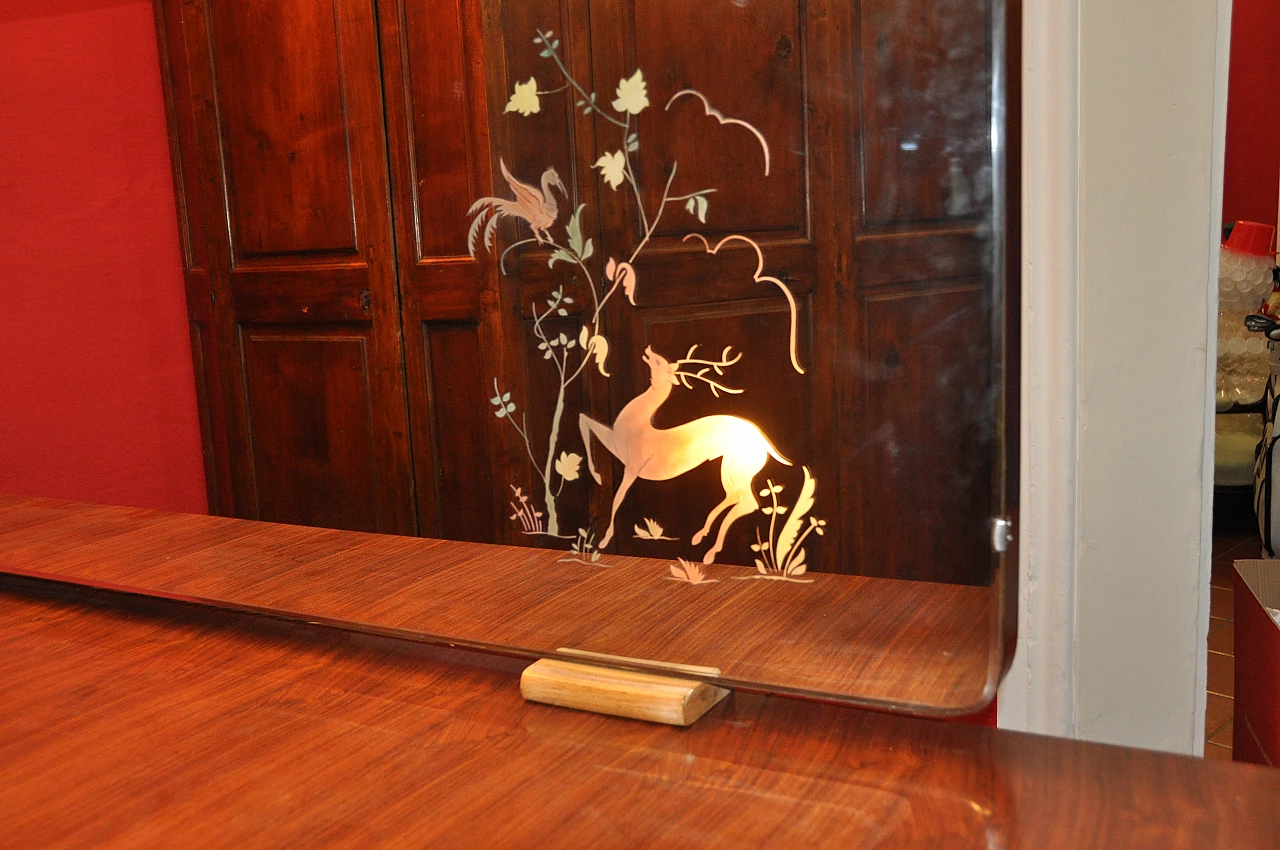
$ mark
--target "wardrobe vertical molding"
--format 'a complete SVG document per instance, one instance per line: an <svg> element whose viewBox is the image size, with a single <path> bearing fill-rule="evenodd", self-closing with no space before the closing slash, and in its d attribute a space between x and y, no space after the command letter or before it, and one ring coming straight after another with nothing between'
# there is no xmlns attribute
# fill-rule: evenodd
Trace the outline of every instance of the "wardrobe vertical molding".
<svg viewBox="0 0 1280 850"><path fill-rule="evenodd" d="M606 424L650 384L644 349L679 358L695 343L747 353L729 377L743 395L675 392L654 418L659 429L720 412L749 418L798 466L773 470L798 492L801 463L818 480L817 513L831 524L810 562L818 570L975 584L991 578L989 520L1000 507L996 450L1001 306L991 250L991 5L970 0L714 0L155 0L168 105L211 503L215 512L254 519L479 541L568 547L569 541L526 535L510 516L514 489L540 497L540 472L554 409L564 413L557 452L586 453L578 434L579 413ZM717 188L705 224L674 206L636 259L635 301L610 301L596 324L609 332L608 378L589 368L559 403L534 331L535 310L561 285L576 302L546 328L575 341L589 319L576 281L537 244L497 255L525 233L504 221L495 250L468 254L468 209L478 197L510 195L499 162L528 184L553 165L568 186L557 228L582 204L582 233L623 259L645 239L632 195L606 187L593 164L621 144L616 129L579 110L532 39L538 30L555 29L567 69L603 102L640 67L652 106L636 119L635 169L646 209L656 208L675 162L683 179ZM679 544L633 538L631 529L653 516L686 542L725 493L714 462L666 483L638 480L617 512L617 553L675 559ZM601 486L582 474L556 498L570 538L587 516L606 524L623 466L595 445ZM761 246L767 274L786 282L795 299L797 372L789 359L791 312L775 286L753 277L755 255L740 246L713 256L684 236L693 228L712 240L743 233ZM726 114L748 121L768 142L770 170L752 134L721 132L693 98L667 104L674 92L701 90ZM544 92L536 115L504 112L513 84L534 77ZM752 523L741 522L729 534L720 562L751 565ZM495 383L526 414L531 449L494 410Z"/></svg>

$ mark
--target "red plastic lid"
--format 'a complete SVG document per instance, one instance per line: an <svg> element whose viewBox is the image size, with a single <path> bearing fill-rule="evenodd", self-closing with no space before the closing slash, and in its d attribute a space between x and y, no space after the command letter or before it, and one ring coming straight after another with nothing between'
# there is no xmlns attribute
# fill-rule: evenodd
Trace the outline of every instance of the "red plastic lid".
<svg viewBox="0 0 1280 850"><path fill-rule="evenodd" d="M1265 224L1248 221L1236 221L1230 235L1223 246L1237 252L1254 256L1267 256L1275 253L1272 247L1273 240L1275 235L1275 227Z"/></svg>

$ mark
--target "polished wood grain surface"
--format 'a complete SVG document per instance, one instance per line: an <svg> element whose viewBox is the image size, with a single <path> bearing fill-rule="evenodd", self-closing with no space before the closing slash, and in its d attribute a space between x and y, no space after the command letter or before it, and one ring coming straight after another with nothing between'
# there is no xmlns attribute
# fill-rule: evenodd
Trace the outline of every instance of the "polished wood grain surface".
<svg viewBox="0 0 1280 850"><path fill-rule="evenodd" d="M524 662L260 617L0 576L0 797L5 801L0 847L521 847L1158 848L1269 847L1280 832L1280 771L1061 740L736 692L687 730L524 703L517 686Z"/></svg>
<svg viewBox="0 0 1280 850"><path fill-rule="evenodd" d="M260 612L413 639L499 649L531 656L552 655L562 648L721 669L720 684L830 697L924 713L967 715L989 703L999 662L992 589L825 574L808 584L733 578L756 574L742 568L713 565L707 573L716 583L694 585L670 580L669 562L607 555L600 565L561 561L562 552L371 534L0 495L0 571Z"/></svg>

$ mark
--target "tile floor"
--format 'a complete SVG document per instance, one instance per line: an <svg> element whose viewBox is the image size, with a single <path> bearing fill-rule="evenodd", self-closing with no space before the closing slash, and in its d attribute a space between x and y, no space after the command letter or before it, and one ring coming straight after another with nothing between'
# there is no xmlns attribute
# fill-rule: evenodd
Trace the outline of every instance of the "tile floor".
<svg viewBox="0 0 1280 850"><path fill-rule="evenodd" d="M1205 728L1205 758L1232 759L1232 728L1234 701L1233 606L1232 574L1234 560L1259 557L1260 545L1256 533L1215 535L1213 543L1210 620L1207 650L1208 656L1207 700Z"/></svg>

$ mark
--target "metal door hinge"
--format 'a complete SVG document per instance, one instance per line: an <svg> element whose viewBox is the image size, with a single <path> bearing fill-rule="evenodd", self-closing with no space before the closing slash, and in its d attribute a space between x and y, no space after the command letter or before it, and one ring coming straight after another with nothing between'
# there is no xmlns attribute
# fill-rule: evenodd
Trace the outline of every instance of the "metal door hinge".
<svg viewBox="0 0 1280 850"><path fill-rule="evenodd" d="M1002 553L1008 551L1009 546L1014 540L1014 529L1013 522L1006 518L997 518L992 521L992 547L995 552Z"/></svg>

